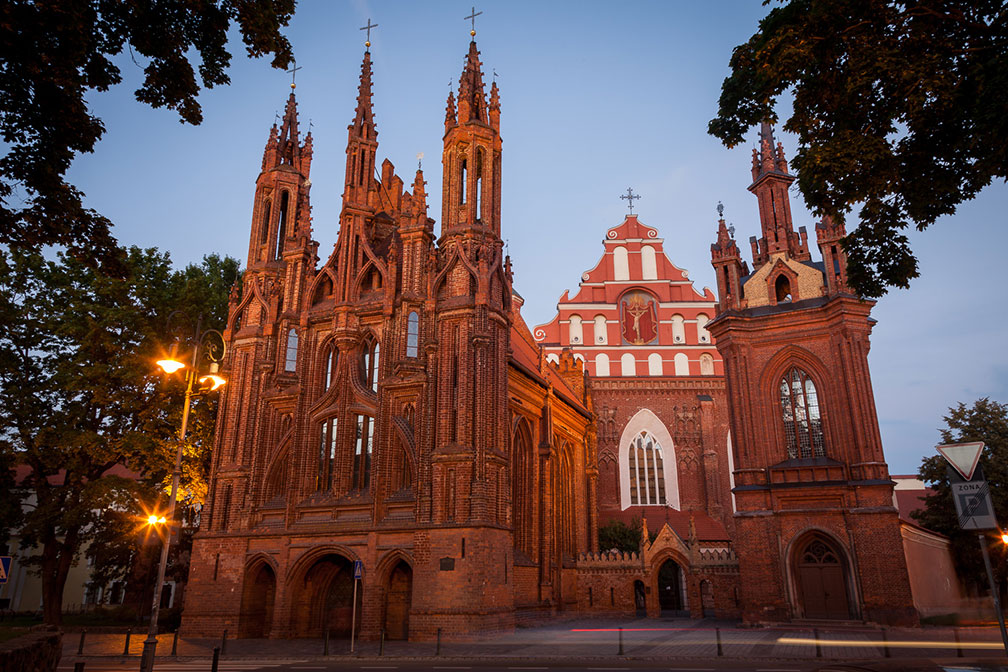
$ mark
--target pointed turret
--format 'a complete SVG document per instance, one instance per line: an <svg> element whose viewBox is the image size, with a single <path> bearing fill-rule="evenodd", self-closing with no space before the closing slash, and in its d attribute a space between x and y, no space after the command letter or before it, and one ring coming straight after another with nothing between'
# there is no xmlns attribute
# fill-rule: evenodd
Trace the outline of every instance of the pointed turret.
<svg viewBox="0 0 1008 672"><path fill-rule="evenodd" d="M457 124L456 109L456 105L454 96L454 92L453 90L449 92L446 106L445 129L446 132Z"/></svg>
<svg viewBox="0 0 1008 672"><path fill-rule="evenodd" d="M804 229L795 232L792 221L788 190L795 177L789 174L782 146L774 143L773 130L770 122L764 121L761 125L758 149L753 150L752 172L753 182L748 189L758 197L762 237L753 244L754 270L769 261L771 255L786 251L790 257L800 261L810 260Z"/></svg>
<svg viewBox="0 0 1008 672"><path fill-rule="evenodd" d="M499 132L500 106L500 101L499 90L495 80L492 84L490 93L489 116L491 127Z"/></svg>
<svg viewBox="0 0 1008 672"><path fill-rule="evenodd" d="M485 124L489 124L487 104L485 96L481 63L475 41L471 41L464 68L460 78L458 109L458 124L477 122Z"/></svg>
<svg viewBox="0 0 1008 672"><path fill-rule="evenodd" d="M847 282L847 258L840 241L846 236L845 226L842 220L835 220L826 214L815 228L817 241L823 260L827 292L831 294L840 293L853 293Z"/></svg>
<svg viewBox="0 0 1008 672"><path fill-rule="evenodd" d="M723 216L723 207L719 202L718 207L719 220L718 218L717 241L711 245L712 264L716 271L719 301L718 308L719 312L739 307L741 295L741 279L746 273L737 244L733 236L733 228L728 227Z"/></svg>
<svg viewBox="0 0 1008 672"><path fill-rule="evenodd" d="M345 177L344 205L350 205L364 208L368 206L368 192L372 186L378 142L372 103L372 76L370 51L365 51L361 67L360 81L353 121L348 127L347 159Z"/></svg>

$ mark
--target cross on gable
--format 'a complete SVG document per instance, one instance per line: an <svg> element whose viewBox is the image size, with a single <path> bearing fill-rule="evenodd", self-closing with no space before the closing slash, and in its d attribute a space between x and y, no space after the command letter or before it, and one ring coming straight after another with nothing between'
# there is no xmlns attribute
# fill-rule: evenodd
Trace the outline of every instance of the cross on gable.
<svg viewBox="0 0 1008 672"><path fill-rule="evenodd" d="M626 194L620 196L621 199L629 200L628 201L629 212L632 216L633 212L633 199L639 199L642 197L639 195L635 195L632 190L629 186Z"/></svg>
<svg viewBox="0 0 1008 672"><path fill-rule="evenodd" d="M471 20L472 23L471 28L471 36L475 36L476 32L475 31L475 17L481 15L483 11L477 12L475 11L475 7L473 5L472 9L472 13L468 16L463 18L467 20Z"/></svg>
<svg viewBox="0 0 1008 672"><path fill-rule="evenodd" d="M365 44L366 47L370 47L370 32L372 28L378 27L378 24L372 24L369 16L367 21L367 25L359 29L367 31L367 36Z"/></svg>

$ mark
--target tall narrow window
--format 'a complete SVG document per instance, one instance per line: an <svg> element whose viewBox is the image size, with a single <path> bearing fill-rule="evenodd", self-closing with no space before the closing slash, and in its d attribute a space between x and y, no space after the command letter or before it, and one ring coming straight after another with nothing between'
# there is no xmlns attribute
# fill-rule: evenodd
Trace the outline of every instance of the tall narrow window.
<svg viewBox="0 0 1008 672"><path fill-rule="evenodd" d="M365 150L361 148L360 153L360 160L358 166L359 170L358 175L358 186L363 186L364 182L365 173L367 168L366 163Z"/></svg>
<svg viewBox="0 0 1008 672"><path fill-rule="evenodd" d="M362 491L368 488L373 439L373 424L371 416L358 415L356 426L356 439L353 460L352 483L352 489Z"/></svg>
<svg viewBox="0 0 1008 672"><path fill-rule="evenodd" d="M337 421L335 417L324 421L321 426L319 451L318 478L317 490L321 492L332 490L334 486L336 452L337 440Z"/></svg>
<svg viewBox="0 0 1008 672"><path fill-rule="evenodd" d="M595 356L595 375L599 377L610 376L610 361L608 355L604 353L601 353Z"/></svg>
<svg viewBox="0 0 1008 672"><path fill-rule="evenodd" d="M578 315L574 314L569 317L569 342L573 345L580 345L583 341L583 333L582 318Z"/></svg>
<svg viewBox="0 0 1008 672"><path fill-rule="evenodd" d="M294 372L296 368L298 345L298 338L297 333L294 329L290 329L288 333L286 351L284 370L288 372Z"/></svg>
<svg viewBox="0 0 1008 672"><path fill-rule="evenodd" d="M784 426L788 457L793 458L824 457L824 437L816 389L812 380L804 370L794 367L781 380L779 388L781 403L781 410Z"/></svg>
<svg viewBox="0 0 1008 672"><path fill-rule="evenodd" d="M277 230L277 242L275 259L281 260L284 248L284 242L287 235L288 223L289 191L283 190L281 197L279 216Z"/></svg>
<svg viewBox="0 0 1008 672"><path fill-rule="evenodd" d="M600 314L595 316L594 321L594 336L596 345L607 345L607 324L605 316Z"/></svg>
<svg viewBox="0 0 1008 672"><path fill-rule="evenodd" d="M613 279L617 281L624 281L629 280L629 266L628 251L624 246L619 246L613 249Z"/></svg>
<svg viewBox="0 0 1008 672"><path fill-rule="evenodd" d="M630 498L631 505L659 505L663 506L667 504L664 462L661 445L648 431L643 431L630 442L628 458Z"/></svg>
<svg viewBox="0 0 1008 672"><path fill-rule="evenodd" d="M378 385L379 356L380 350L379 345L377 341L372 342L366 341L363 346L360 365L361 385L377 393Z"/></svg>
<svg viewBox="0 0 1008 672"><path fill-rule="evenodd" d="M663 376L663 363L661 355L658 353L651 353L648 357L648 375L653 376Z"/></svg>
<svg viewBox="0 0 1008 672"><path fill-rule="evenodd" d="M709 321L708 315L701 313L696 316L698 339L700 343L710 343L710 333L706 330L706 325Z"/></svg>
<svg viewBox="0 0 1008 672"><path fill-rule="evenodd" d="M410 312L407 319L407 332L406 357L417 357L418 353L419 329L419 317L417 312Z"/></svg>
<svg viewBox="0 0 1008 672"><path fill-rule="evenodd" d="M336 370L338 365L338 350L335 344L332 344L328 347L325 364L325 385L324 389L326 390L330 389L336 374Z"/></svg>
<svg viewBox="0 0 1008 672"><path fill-rule="evenodd" d="M621 372L622 376L636 376L636 361L634 355L631 353L624 353L621 357Z"/></svg>
<svg viewBox="0 0 1008 672"><path fill-rule="evenodd" d="M657 261L655 248L649 245L645 245L641 247L642 280L653 280L657 279Z"/></svg>
<svg viewBox="0 0 1008 672"><path fill-rule="evenodd" d="M475 191L474 195L476 208L476 221L482 221L482 204L483 177L484 153L481 149L477 149L477 159L476 170Z"/></svg>
<svg viewBox="0 0 1008 672"><path fill-rule="evenodd" d="M460 172L460 187L459 189L460 197L459 204L466 204L467 177L467 161L464 157L461 161Z"/></svg>
<svg viewBox="0 0 1008 672"><path fill-rule="evenodd" d="M688 356L684 353L679 352L675 355L673 359L675 374L677 376L690 376Z"/></svg>
<svg viewBox="0 0 1008 672"><path fill-rule="evenodd" d="M672 324L673 342L679 344L685 343L685 320L683 316L679 314L674 314L671 319Z"/></svg>
<svg viewBox="0 0 1008 672"><path fill-rule="evenodd" d="M271 208L271 202L268 198L263 205L263 215L261 223L260 240L260 245L267 245L269 238Z"/></svg>

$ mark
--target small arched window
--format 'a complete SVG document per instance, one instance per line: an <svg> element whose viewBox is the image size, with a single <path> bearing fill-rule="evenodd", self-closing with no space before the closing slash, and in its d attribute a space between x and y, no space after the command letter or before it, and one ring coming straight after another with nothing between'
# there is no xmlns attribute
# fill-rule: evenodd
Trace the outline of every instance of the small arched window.
<svg viewBox="0 0 1008 672"><path fill-rule="evenodd" d="M378 341L365 341L363 346L360 363L360 373L362 385L376 393L378 388L378 379L380 347Z"/></svg>
<svg viewBox="0 0 1008 672"><path fill-rule="evenodd" d="M659 353L651 353L648 357L648 374L651 376L659 376L663 375L663 367L662 358Z"/></svg>
<svg viewBox="0 0 1008 672"><path fill-rule="evenodd" d="M286 347L285 363L284 370L288 372L294 372L296 369L298 346L298 336L296 331L292 328L288 332Z"/></svg>
<svg viewBox="0 0 1008 672"><path fill-rule="evenodd" d="M688 356L684 353L677 353L674 357L674 368L676 376L689 376L689 365Z"/></svg>
<svg viewBox="0 0 1008 672"><path fill-rule="evenodd" d="M666 505L666 488L662 450L657 440L648 431L643 431L630 442L628 457L630 505Z"/></svg>
<svg viewBox="0 0 1008 672"><path fill-rule="evenodd" d="M782 273L777 278L775 282L775 288L776 302L779 303L789 302L792 300L790 282L787 276Z"/></svg>
<svg viewBox="0 0 1008 672"><path fill-rule="evenodd" d="M683 316L679 314L676 314L671 317L673 337L673 342L677 344L681 344L685 343L685 320Z"/></svg>
<svg viewBox="0 0 1008 672"><path fill-rule="evenodd" d="M610 360L607 354L602 353L595 356L595 375L601 377L606 377L610 375Z"/></svg>
<svg viewBox="0 0 1008 672"><path fill-rule="evenodd" d="M596 345L607 345L607 324L606 317L600 314L594 317L594 336Z"/></svg>
<svg viewBox="0 0 1008 672"><path fill-rule="evenodd" d="M574 314L569 317L569 342L573 345L579 345L583 343L583 335L582 318L578 315Z"/></svg>
<svg viewBox="0 0 1008 672"><path fill-rule="evenodd" d="M657 280L657 270L656 253L653 247L645 244L641 249L642 280Z"/></svg>
<svg viewBox="0 0 1008 672"><path fill-rule="evenodd" d="M701 313L696 316L698 339L700 343L711 343L710 334L706 328L706 324L710 321L706 314Z"/></svg>
<svg viewBox="0 0 1008 672"><path fill-rule="evenodd" d="M794 367L781 379L779 387L782 419L784 426L788 457L792 459L801 458L824 457L824 436L816 389L812 380L804 370Z"/></svg>
<svg viewBox="0 0 1008 672"><path fill-rule="evenodd" d="M289 191L283 190L281 197L279 216L277 230L277 242L275 259L279 260L282 259L284 244L288 231L288 219L289 197Z"/></svg>
<svg viewBox="0 0 1008 672"><path fill-rule="evenodd" d="M713 358L710 354L704 353L699 357L701 375L714 375L714 363Z"/></svg>
<svg viewBox="0 0 1008 672"><path fill-rule="evenodd" d="M407 332L406 357L417 357L418 353L419 333L419 318L418 313L414 311L409 313L407 320Z"/></svg>
<svg viewBox="0 0 1008 672"><path fill-rule="evenodd" d="M614 280L619 281L624 281L629 280L629 273L628 252L625 247L617 246L613 251Z"/></svg>
<svg viewBox="0 0 1008 672"><path fill-rule="evenodd" d="M621 372L622 376L636 376L636 361L634 355L631 353L624 353L621 358Z"/></svg>
<svg viewBox="0 0 1008 672"><path fill-rule="evenodd" d="M335 344L330 344L327 349L324 368L325 382L324 390L329 390L335 378L338 364L338 350Z"/></svg>

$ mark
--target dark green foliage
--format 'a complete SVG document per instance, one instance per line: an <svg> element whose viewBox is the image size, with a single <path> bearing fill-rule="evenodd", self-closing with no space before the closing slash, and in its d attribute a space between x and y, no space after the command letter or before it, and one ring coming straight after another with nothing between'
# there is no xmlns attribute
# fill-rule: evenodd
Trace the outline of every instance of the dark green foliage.
<svg viewBox="0 0 1008 672"><path fill-rule="evenodd" d="M289 23L296 0L138 0L127 2L100 0L8 0L0 5L0 129L6 152L0 159L0 243L35 251L46 245L65 245L72 255L122 275L127 269L110 231L111 221L82 204L82 193L63 179L76 154L92 151L106 129L101 120L89 112L86 95L107 90L123 80L114 58L128 50L132 59L144 67L145 79L135 95L140 102L177 111L182 122L199 125L203 115L197 99L201 84L208 88L229 83L227 71L232 56L226 49L230 24L236 22L249 57L273 56L272 67L286 67L291 57L291 46L279 30Z"/></svg>
<svg viewBox="0 0 1008 672"><path fill-rule="evenodd" d="M997 519L1003 527L1008 521L1008 405L982 398L969 407L962 403L952 407L944 418L947 427L941 430L941 443L985 442L985 447L979 463L988 484ZM920 477L934 488L935 493L925 499L925 508L913 515L920 525L950 537L959 576L986 592L987 580L976 532L960 530L949 483L947 463L939 454L924 459L919 471ZM988 538L995 579L999 583L1001 595L1005 596L1005 583L1008 578L1006 550L998 535L990 534Z"/></svg>
<svg viewBox="0 0 1008 672"><path fill-rule="evenodd" d="M136 544L142 511L154 508L175 457L183 391L178 381L164 381L153 364L163 350L168 314L176 308L209 315L219 323L227 305L227 287L239 276L235 260L208 256L204 264L173 272L167 254L133 248L121 252L126 272L122 279L104 275L74 257L61 254L56 262L16 249L0 255L0 459L29 467L29 474L14 492L6 490L0 501L34 498L16 524L22 547L39 551L32 560L43 579L43 609L46 622L58 624L66 575L87 541L98 541L89 553L103 562L99 578L112 578ZM216 400L207 395L194 402L191 429L186 445L183 493L191 506L199 503L204 492ZM138 479L104 474L118 464L143 475Z"/></svg>
<svg viewBox="0 0 1008 672"><path fill-rule="evenodd" d="M634 518L629 525L619 520L614 520L598 528L599 543L598 547L600 551L605 552L613 549L624 552L639 552L642 532L642 527L640 519Z"/></svg>
<svg viewBox="0 0 1008 672"><path fill-rule="evenodd" d="M861 203L860 224L844 239L850 283L864 296L879 297L891 286L906 288L919 271L904 230L911 225L922 230L973 197L994 179L1008 178L1008 26L1004 3L1000 0L926 0L910 3L893 0L790 0L771 10L749 41L732 51L730 76L724 81L717 117L710 122L709 132L730 147L742 142L748 129L766 119L775 120L774 104L783 93L794 93L793 113L783 126L800 137L792 162L805 203L816 214L840 220Z"/></svg>

